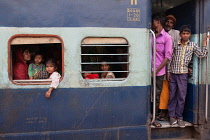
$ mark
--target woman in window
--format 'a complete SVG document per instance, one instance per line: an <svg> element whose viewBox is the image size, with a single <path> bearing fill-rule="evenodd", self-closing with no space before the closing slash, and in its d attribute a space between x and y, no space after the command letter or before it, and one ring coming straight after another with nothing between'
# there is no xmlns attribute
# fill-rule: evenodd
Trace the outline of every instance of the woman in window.
<svg viewBox="0 0 210 140"><path fill-rule="evenodd" d="M15 52L15 58L16 58L15 60L16 62L13 68L13 76L14 80L18 80L29 79L28 70L28 66L27 62L31 59L31 57L30 53L28 49L24 47L18 47L16 51Z"/></svg>

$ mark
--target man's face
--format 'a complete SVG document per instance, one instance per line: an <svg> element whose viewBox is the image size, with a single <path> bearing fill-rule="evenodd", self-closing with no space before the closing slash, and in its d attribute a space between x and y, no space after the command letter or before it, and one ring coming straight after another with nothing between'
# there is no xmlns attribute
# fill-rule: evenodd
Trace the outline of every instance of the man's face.
<svg viewBox="0 0 210 140"><path fill-rule="evenodd" d="M174 26L173 20L169 19L167 20L166 20L165 24L165 28L166 32L170 31Z"/></svg>
<svg viewBox="0 0 210 140"><path fill-rule="evenodd" d="M181 34L180 32L180 36L183 41L188 41L191 35L191 33L187 31L183 31Z"/></svg>
<svg viewBox="0 0 210 140"><path fill-rule="evenodd" d="M152 27L154 29L156 29L158 27L159 23L159 21L155 20L153 20Z"/></svg>

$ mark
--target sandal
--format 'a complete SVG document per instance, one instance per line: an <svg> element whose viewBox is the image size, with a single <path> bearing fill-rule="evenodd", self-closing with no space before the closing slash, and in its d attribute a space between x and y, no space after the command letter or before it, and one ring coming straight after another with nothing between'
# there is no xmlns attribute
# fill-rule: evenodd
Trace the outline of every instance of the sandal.
<svg viewBox="0 0 210 140"><path fill-rule="evenodd" d="M168 121L169 120L167 116L160 116L159 115L158 120L163 121Z"/></svg>
<svg viewBox="0 0 210 140"><path fill-rule="evenodd" d="M155 121L151 124L154 125L156 127L161 127L163 126L159 123Z"/></svg>

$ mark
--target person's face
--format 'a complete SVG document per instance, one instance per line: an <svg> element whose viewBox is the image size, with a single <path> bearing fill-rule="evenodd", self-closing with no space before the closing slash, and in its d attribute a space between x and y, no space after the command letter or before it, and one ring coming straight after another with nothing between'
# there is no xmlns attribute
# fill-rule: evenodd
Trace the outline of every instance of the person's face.
<svg viewBox="0 0 210 140"><path fill-rule="evenodd" d="M23 53L23 57L24 61L28 61L32 58L31 57L30 53L28 49L26 49Z"/></svg>
<svg viewBox="0 0 210 140"><path fill-rule="evenodd" d="M39 65L42 61L43 63L43 60L42 55L36 55L34 59L36 65Z"/></svg>
<svg viewBox="0 0 210 140"><path fill-rule="evenodd" d="M86 73L88 72L84 73L83 74L84 79L86 76L87 76L91 74L92 73Z"/></svg>
<svg viewBox="0 0 210 140"><path fill-rule="evenodd" d="M165 22L165 29L167 32L171 30L174 26L174 24L173 20L169 19Z"/></svg>
<svg viewBox="0 0 210 140"><path fill-rule="evenodd" d="M191 33L187 31L182 31L184 32L180 33L180 38L181 36L182 41L188 41L191 35Z"/></svg>
<svg viewBox="0 0 210 140"><path fill-rule="evenodd" d="M102 62L101 66L101 70L104 71L109 71L110 67L111 66L106 63L107 62Z"/></svg>
<svg viewBox="0 0 210 140"><path fill-rule="evenodd" d="M155 20L153 20L152 27L154 29L156 29L158 27L159 23L159 21Z"/></svg>
<svg viewBox="0 0 210 140"><path fill-rule="evenodd" d="M56 69L54 65L50 63L48 64L46 64L46 71L51 74L51 73L55 72Z"/></svg>

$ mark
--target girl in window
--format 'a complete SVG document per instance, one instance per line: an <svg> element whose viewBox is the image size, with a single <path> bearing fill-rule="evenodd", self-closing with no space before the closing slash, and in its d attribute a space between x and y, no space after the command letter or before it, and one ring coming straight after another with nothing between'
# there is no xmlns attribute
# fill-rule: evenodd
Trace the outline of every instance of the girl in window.
<svg viewBox="0 0 210 140"><path fill-rule="evenodd" d="M111 66L108 64L107 63L107 62L111 62L106 59L104 59L100 62L102 62L101 66L101 70L104 71L106 71L101 74L101 78L106 78L110 79L111 78L115 78L115 76L113 72L107 72L110 71Z"/></svg>
<svg viewBox="0 0 210 140"><path fill-rule="evenodd" d="M50 98L52 90L57 88L59 84L61 76L56 70L57 70L57 67L56 62L54 59L50 59L46 61L46 70L49 75L51 76L48 78L52 80L49 90L45 93L45 97L48 98Z"/></svg>

